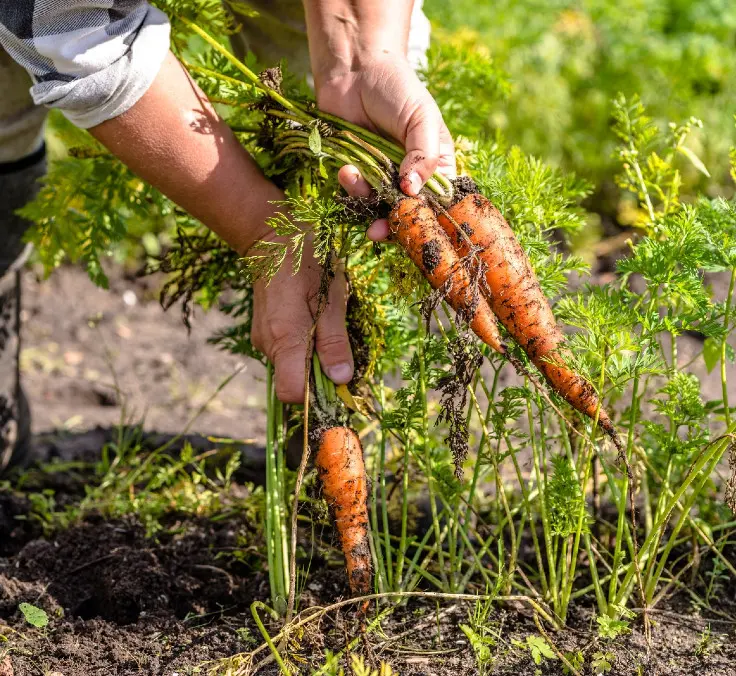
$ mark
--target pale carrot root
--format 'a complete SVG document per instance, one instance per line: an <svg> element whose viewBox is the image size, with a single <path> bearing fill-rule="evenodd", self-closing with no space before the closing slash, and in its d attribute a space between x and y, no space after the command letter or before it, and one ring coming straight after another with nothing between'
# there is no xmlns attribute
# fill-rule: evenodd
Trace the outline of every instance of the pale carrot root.
<svg viewBox="0 0 736 676"><path fill-rule="evenodd" d="M484 262L488 302L495 315L526 353L555 391L576 409L592 419L598 415L599 426L616 440L616 433L610 417L600 406L598 396L591 384L567 366L562 351L563 335L528 259L509 225L495 206L481 194L470 194L448 209L447 214L439 214L439 223L461 257L470 253L470 243L478 247L480 259ZM457 229L462 229L466 237Z"/></svg>
<svg viewBox="0 0 736 676"><path fill-rule="evenodd" d="M445 298L451 307L466 320L473 331L483 342L501 354L506 354L506 348L500 335L496 319L490 307L460 259L449 238L439 225L435 213L422 199L406 197L398 202L389 216L389 224L392 234L434 289L447 287Z"/></svg>
<svg viewBox="0 0 736 676"><path fill-rule="evenodd" d="M323 489L323 495L333 516L345 559L350 589L356 596L371 593L372 581L371 556L368 538L369 527L368 506L368 492L362 445L356 433L351 428L338 426L325 429L321 435L315 461Z"/></svg>

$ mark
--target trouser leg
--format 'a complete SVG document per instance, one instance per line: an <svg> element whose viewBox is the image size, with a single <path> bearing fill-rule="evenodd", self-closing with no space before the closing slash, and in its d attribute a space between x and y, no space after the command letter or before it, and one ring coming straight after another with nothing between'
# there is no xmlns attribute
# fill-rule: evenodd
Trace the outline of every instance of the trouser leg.
<svg viewBox="0 0 736 676"><path fill-rule="evenodd" d="M20 354L21 268L30 250L22 241L29 224L14 213L34 197L38 189L38 180L45 172L45 157L43 142L44 111L34 106L28 92L30 80L27 74L0 49L0 471L25 456L30 435L30 412L20 384L19 359Z"/></svg>

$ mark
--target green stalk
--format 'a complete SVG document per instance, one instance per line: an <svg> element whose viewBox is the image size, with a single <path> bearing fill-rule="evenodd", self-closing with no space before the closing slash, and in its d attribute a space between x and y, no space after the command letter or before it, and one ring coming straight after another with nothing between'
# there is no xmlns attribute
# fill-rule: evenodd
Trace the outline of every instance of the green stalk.
<svg viewBox="0 0 736 676"><path fill-rule="evenodd" d="M556 614L565 621L573 586L581 536L585 525L584 520L588 509L584 499L581 506L573 542L573 546L570 556L570 566L565 568L567 580L567 584L563 591L560 607L561 611ZM584 472L581 487L584 496L589 481L593 455L595 451L595 440L602 401L599 400L590 436L582 455L585 459L583 468ZM606 360L604 359L601 365L601 372L598 391L602 393L604 389L606 370Z"/></svg>
<svg viewBox="0 0 736 676"><path fill-rule="evenodd" d="M445 567L444 551L439 543L440 527L437 512L433 482L432 462L431 453L428 441L429 433L428 408L426 386L426 367L424 347L427 336L423 319L420 314L418 318L418 335L419 339L417 350L420 371L419 378L419 395L422 405L422 437L421 441L427 478L428 493L435 537L438 544L438 559L440 567L440 573L444 584L449 586L445 590L453 591L448 583Z"/></svg>
<svg viewBox="0 0 736 676"><path fill-rule="evenodd" d="M706 467L716 467L726 451L736 431L736 424L732 424L724 435L704 449L688 474L681 482L667 504L667 508L656 518L652 532L645 540L640 549L640 556L648 558L652 549L656 552L656 546L667 523L671 513L685 493L699 476L703 480L701 475ZM616 604L620 605L629 594L635 573L631 568L620 585L620 589L616 598ZM706 480L710 475L710 471L705 474ZM687 509L684 503L683 510ZM675 532L672 537L677 537Z"/></svg>
<svg viewBox="0 0 736 676"><path fill-rule="evenodd" d="M552 596L555 612L557 612L556 604L559 593L556 567L555 562L552 558L553 553L552 538L545 500L544 485L542 480L540 464L541 460L535 432L534 418L530 402L527 398L526 404L532 455L532 461L535 478L539 493L538 504L545 545L547 562L547 570L549 577L549 590ZM535 520L530 518L530 526L534 528ZM527 378L524 385L529 386Z"/></svg>
<svg viewBox="0 0 736 676"><path fill-rule="evenodd" d="M279 507L281 496L278 473L276 462L276 440L275 435L277 406L273 378L273 366L270 362L267 367L267 421L266 444L266 540L269 577L272 605L276 607L284 604L287 593L284 583L286 573L286 569L281 542L282 538L282 529L279 517Z"/></svg>
<svg viewBox="0 0 736 676"><path fill-rule="evenodd" d="M287 522L286 505L285 456L284 411L283 405L275 399L275 419L276 465L278 484L278 493L279 499L277 504L278 522L280 530L282 573L283 578L282 587L286 598L288 594L290 584L289 573L289 567L290 556L296 556L296 552L290 553L289 538L286 526Z"/></svg>
<svg viewBox="0 0 736 676"><path fill-rule="evenodd" d="M626 509L629 484L628 472L623 472L617 506L618 513L616 537L612 567L613 571L608 596L608 605L612 604L616 596L619 578L617 572L623 560L623 551L624 529L626 525ZM626 451L627 461L631 462L636 424L637 420L639 377L638 371L634 378L629 420Z"/></svg>
<svg viewBox="0 0 736 676"><path fill-rule="evenodd" d="M734 290L736 283L736 268L733 268L731 274L728 295L725 308L724 317L724 328L726 332L722 341L721 350L720 366L722 387L722 394L726 426L730 427L731 421L728 392L726 367L727 363L727 342L729 331L730 316Z"/></svg>
<svg viewBox="0 0 736 676"><path fill-rule="evenodd" d="M296 116L308 122L315 119L300 107L287 99L277 91L265 85L256 74L252 71L219 42L194 23L184 17L178 16L177 18L211 47L230 62L235 68L245 75L248 80L254 85L287 110L291 112Z"/></svg>
<svg viewBox="0 0 736 676"><path fill-rule="evenodd" d="M378 458L372 457L371 468L371 503L370 507L371 519L371 550L373 555L379 592L383 593L389 588L388 575L383 552L377 504L378 504L378 495L379 475L381 470Z"/></svg>
<svg viewBox="0 0 736 676"><path fill-rule="evenodd" d="M407 545L408 511L409 471L411 440L411 436L408 434L404 445L402 487L402 514L399 550L397 555L396 580L402 580L404 563ZM404 591L403 586L399 591Z"/></svg>
<svg viewBox="0 0 736 676"><path fill-rule="evenodd" d="M390 533L388 515L388 508L386 482L386 460L387 438L386 432L382 423L381 428L381 433L379 467L379 477L381 492L381 498L382 526L383 530L388 584L389 588L394 590L394 582L392 558L392 548L390 542ZM385 386L383 373L380 374L379 399L382 414L385 410Z"/></svg>

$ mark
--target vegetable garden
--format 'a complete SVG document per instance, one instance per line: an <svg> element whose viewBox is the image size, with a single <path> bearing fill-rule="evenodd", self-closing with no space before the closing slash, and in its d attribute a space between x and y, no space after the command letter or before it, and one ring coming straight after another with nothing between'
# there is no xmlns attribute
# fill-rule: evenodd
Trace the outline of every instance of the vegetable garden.
<svg viewBox="0 0 736 676"><path fill-rule="evenodd" d="M219 349L265 361L266 393L263 486L252 484L241 440L219 440L197 445L183 435L148 445L140 429L122 426L93 463L46 464L0 483L0 674L79 674L585 674L736 673L731 633L736 622L734 348L736 264L736 136L733 118L735 10L719 2L553 3L539 12L529 3L429 3L428 12L440 25L424 76L457 140L460 180L434 176L418 199L400 195L396 168L404 153L395 143L316 109L309 88L280 67L234 56L226 38L233 25L217 0L157 1L172 19L172 47L268 177L289 195L272 227L287 243L260 241L245 259L127 170L90 137L55 118L53 131L59 151L42 192L23 212L33 221L37 260L49 271L68 256L104 287L111 250L140 257L140 233L154 233L163 252L147 258L146 273L162 276L163 308L181 307L184 320L218 307L230 320L211 340ZM312 256L320 265L323 291L315 303L318 316L336 266L344 267L350 283L347 321L357 368L353 383L338 388L325 376L310 344L305 404L285 407L276 398L271 369L251 342L252 281L295 270ZM336 180L337 167L355 164L375 190L370 198L346 198ZM377 217L388 217L393 241L377 244L365 239L366 226ZM663 82L690 87L674 97L656 87Z"/></svg>

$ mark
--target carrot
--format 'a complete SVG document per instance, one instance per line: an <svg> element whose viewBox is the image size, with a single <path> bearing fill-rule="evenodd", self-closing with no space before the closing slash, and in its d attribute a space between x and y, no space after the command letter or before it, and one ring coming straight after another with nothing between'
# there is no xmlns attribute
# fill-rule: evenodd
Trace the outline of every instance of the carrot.
<svg viewBox="0 0 736 676"><path fill-rule="evenodd" d="M353 430L343 425L326 428L321 434L315 461L323 488L323 494L333 515L346 562L350 589L356 596L370 593L372 584L371 557L368 539L369 524L367 502L367 482L361 442Z"/></svg>
<svg viewBox="0 0 736 676"><path fill-rule="evenodd" d="M464 232L467 238L460 233L454 223L443 213L438 221L462 257L470 251L469 241L480 249L479 256L485 264L488 301L492 310L507 330L519 344L555 391L577 410L594 420L597 410L600 427L616 440L615 429L609 416L599 405L599 399L592 385L566 365L561 348L564 339L547 300L543 293L529 260L508 224L496 207L485 197L477 193L468 195L448 209L447 213Z"/></svg>
<svg viewBox="0 0 736 676"><path fill-rule="evenodd" d="M501 354L506 354L506 348L501 338L496 319L487 302L478 292L447 234L440 227L435 213L422 199L406 197L400 200L394 207L389 217L389 225L393 235L435 290L449 283L446 299L452 308L467 320L471 329L483 342Z"/></svg>

